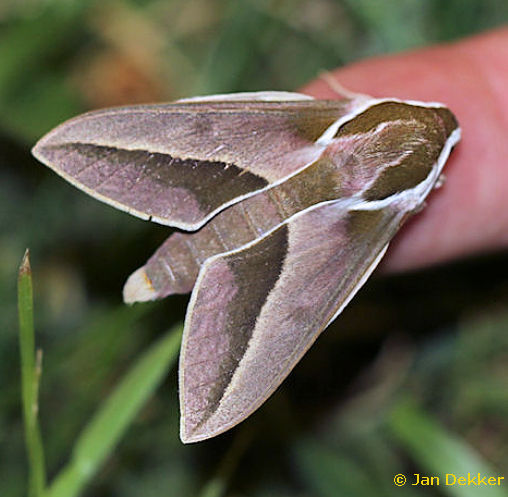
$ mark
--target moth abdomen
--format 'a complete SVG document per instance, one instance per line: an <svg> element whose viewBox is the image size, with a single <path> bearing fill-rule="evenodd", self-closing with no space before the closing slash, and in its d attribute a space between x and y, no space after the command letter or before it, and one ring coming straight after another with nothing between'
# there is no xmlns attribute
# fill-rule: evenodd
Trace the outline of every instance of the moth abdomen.
<svg viewBox="0 0 508 497"><path fill-rule="evenodd" d="M334 199L338 196L338 177L334 165L329 161L318 160L284 182L232 205L220 212L197 231L192 233L178 232L169 237L144 265L129 278L124 288L124 298L130 303L137 301L154 300L176 293L188 293L192 288L202 265L209 257L234 250L263 236L293 215L317 203Z"/></svg>

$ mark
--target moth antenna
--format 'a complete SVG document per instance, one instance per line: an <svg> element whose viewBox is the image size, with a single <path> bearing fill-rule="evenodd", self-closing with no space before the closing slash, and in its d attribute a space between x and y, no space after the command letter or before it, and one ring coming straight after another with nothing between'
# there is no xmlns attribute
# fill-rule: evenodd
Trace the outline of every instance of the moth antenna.
<svg viewBox="0 0 508 497"><path fill-rule="evenodd" d="M354 92L346 88L333 76L331 72L325 71L319 74L319 78L325 81L330 88L339 95L345 98L352 99L371 99L372 97L366 94Z"/></svg>

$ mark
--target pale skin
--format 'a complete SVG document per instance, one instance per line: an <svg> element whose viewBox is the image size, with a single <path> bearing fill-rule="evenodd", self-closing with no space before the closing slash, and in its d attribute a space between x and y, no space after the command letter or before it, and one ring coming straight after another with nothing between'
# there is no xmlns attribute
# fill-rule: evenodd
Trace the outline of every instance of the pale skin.
<svg viewBox="0 0 508 497"><path fill-rule="evenodd" d="M370 59L331 72L344 88L378 97L392 97L445 103L456 115L462 129L462 139L452 154L444 170L446 180L443 187L433 192L427 200L427 207L407 223L393 241L380 270L393 271L422 267L474 254L507 248L508 242L508 28L503 28L452 44L433 47L407 53ZM316 79L302 90L317 98L338 98L336 93L324 79Z"/></svg>

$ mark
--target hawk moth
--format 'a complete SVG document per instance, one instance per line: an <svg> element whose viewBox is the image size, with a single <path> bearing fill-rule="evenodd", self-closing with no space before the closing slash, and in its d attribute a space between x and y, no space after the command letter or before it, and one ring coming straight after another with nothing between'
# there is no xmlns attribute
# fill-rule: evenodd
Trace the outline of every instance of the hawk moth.
<svg viewBox="0 0 508 497"><path fill-rule="evenodd" d="M172 294L192 292L186 316L179 368L182 442L194 442L215 436L242 421L272 394L325 327L337 317L374 270L400 226L423 206L424 200L437 183L451 150L460 138L460 129L453 114L442 104L360 96L338 100L317 100L303 94L284 92L256 92L191 98L168 104L132 106L95 111L71 119L44 136L32 150L35 156L71 183L100 200L142 218L178 228L124 286L125 303L159 299Z"/></svg>

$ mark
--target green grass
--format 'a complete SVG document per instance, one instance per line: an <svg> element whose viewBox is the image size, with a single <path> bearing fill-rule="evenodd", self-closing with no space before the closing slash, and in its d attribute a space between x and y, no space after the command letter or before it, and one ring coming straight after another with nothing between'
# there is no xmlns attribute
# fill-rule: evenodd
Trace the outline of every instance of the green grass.
<svg viewBox="0 0 508 497"><path fill-rule="evenodd" d="M43 495L46 480L44 454L38 418L39 407L38 402L38 395L41 371L42 353L35 351L32 279L28 249L24 256L19 270L18 285L19 320L19 337L21 364L22 396L23 404L23 413L25 429L25 440L29 466L29 487L28 492L31 497L39 497Z"/></svg>
<svg viewBox="0 0 508 497"><path fill-rule="evenodd" d="M455 436L430 417L418 406L407 400L395 406L389 418L389 425L395 436L403 448L407 450L416 463L425 471L423 474L436 476L440 478L440 482L445 482L447 473L455 476L449 478L449 483L455 483L455 478L480 475L487 478L499 475L498 471L493 467L475 450L459 437ZM444 494L454 497L477 497L480 491L486 495L494 497L508 497L508 492L505 488L498 486L450 485L443 485L442 490Z"/></svg>
<svg viewBox="0 0 508 497"><path fill-rule="evenodd" d="M44 454L38 419L38 394L41 371L41 353L35 353L32 281L28 249L19 270L18 296L23 403L25 434L29 465L29 495L35 497L72 497L80 495L83 489L94 477L149 399L175 361L178 353L181 336L181 325L169 331L146 351L139 358L101 405L73 445L71 459L59 472L47 489L44 465Z"/></svg>

